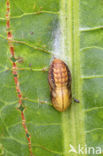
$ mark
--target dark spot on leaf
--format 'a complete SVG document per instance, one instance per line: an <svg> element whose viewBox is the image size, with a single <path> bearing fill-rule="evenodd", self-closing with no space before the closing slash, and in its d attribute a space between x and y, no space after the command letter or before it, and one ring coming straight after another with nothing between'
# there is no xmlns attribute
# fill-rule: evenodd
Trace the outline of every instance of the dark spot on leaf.
<svg viewBox="0 0 103 156"><path fill-rule="evenodd" d="M15 57L11 57L11 61L16 62L16 58Z"/></svg>
<svg viewBox="0 0 103 156"><path fill-rule="evenodd" d="M26 136L29 138L30 135L27 133L26 132Z"/></svg>
<svg viewBox="0 0 103 156"><path fill-rule="evenodd" d="M21 111L22 111L26 108L25 107L21 105L17 108Z"/></svg>
<svg viewBox="0 0 103 156"><path fill-rule="evenodd" d="M14 74L14 77L17 77L17 74Z"/></svg>
<svg viewBox="0 0 103 156"><path fill-rule="evenodd" d="M30 32L31 35L35 34L33 33L35 32Z"/></svg>
<svg viewBox="0 0 103 156"><path fill-rule="evenodd" d="M79 103L81 102L77 99L73 98L74 100L74 102Z"/></svg>

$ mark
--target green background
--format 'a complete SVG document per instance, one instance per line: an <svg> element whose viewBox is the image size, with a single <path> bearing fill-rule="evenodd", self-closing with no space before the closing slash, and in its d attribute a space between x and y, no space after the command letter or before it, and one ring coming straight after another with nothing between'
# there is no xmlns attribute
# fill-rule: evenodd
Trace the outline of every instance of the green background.
<svg viewBox="0 0 103 156"><path fill-rule="evenodd" d="M13 43L15 51L15 57L23 57L23 63L17 63L20 87L23 97L23 104L26 108L24 113L28 130L31 136L31 142L33 154L36 156L78 156L78 153L69 153L69 144L72 144L78 152L78 144L90 146L94 147L98 146L103 149L103 98L103 28L103 0L33 0L10 0L10 29L13 35ZM22 124L21 116L20 112L16 109L18 106L18 99L12 73L12 65L10 59L10 53L7 40L6 25L6 20L5 16L6 12L6 0L0 0L0 156L29 156L28 144ZM55 55L55 49L54 45L55 39L59 42L62 41L61 52L58 52L58 57L62 59L62 52L64 56L63 59L70 67L72 75L72 95L80 101L79 105L73 102L70 108L65 112L61 113L56 111L51 104L49 87L48 82L48 72L43 70L44 68L48 68L53 54ZM59 37L55 35L57 29L60 29L60 35ZM55 48L60 49L60 46ZM91 151L91 156L94 154Z"/></svg>

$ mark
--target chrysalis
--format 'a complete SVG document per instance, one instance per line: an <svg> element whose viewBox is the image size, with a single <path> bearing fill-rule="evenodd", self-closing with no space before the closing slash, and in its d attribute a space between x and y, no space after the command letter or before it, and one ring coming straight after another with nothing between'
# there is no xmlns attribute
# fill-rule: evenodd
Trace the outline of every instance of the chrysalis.
<svg viewBox="0 0 103 156"><path fill-rule="evenodd" d="M51 64L49 70L48 76L49 86L50 84L51 97L52 103L55 109L61 112L65 111L71 103L71 75L70 71L68 67L62 60L58 59L55 58Z"/></svg>

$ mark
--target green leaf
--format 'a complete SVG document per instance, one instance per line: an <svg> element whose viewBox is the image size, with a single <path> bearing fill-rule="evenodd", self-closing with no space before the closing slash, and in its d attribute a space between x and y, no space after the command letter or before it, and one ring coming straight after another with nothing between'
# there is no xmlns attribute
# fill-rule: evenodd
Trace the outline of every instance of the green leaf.
<svg viewBox="0 0 103 156"><path fill-rule="evenodd" d="M102 104L103 98L102 94L103 92L103 60L102 62L103 54L103 34L102 30L103 20L103 13L102 0L87 1L83 0L31 0L27 1L21 0L10 0L10 26L9 30L13 36L12 42L15 52L15 57L11 56L8 40L7 39L6 18L7 0L0 0L0 156L31 156L28 145L28 139L30 139L33 156L70 156L87 155L85 148L88 147L92 147L95 149L90 151L90 155L99 155L96 150L96 147L101 147L103 150L103 128L102 124L103 116L102 110L103 108ZM73 100L71 107L64 112L61 113L57 111L52 107L48 82L48 74L47 70L53 56L55 56L65 61L68 65L72 74L72 96L81 102L76 104ZM18 78L21 92L16 93L16 87L14 79ZM12 68L13 61L17 66L17 74L13 75ZM27 131L26 133L22 123L24 122L22 113L24 114ZM78 153L70 152L71 144ZM22 105L19 105L19 100L18 96L22 96ZM81 151L79 155L79 145L84 148L82 153Z"/></svg>

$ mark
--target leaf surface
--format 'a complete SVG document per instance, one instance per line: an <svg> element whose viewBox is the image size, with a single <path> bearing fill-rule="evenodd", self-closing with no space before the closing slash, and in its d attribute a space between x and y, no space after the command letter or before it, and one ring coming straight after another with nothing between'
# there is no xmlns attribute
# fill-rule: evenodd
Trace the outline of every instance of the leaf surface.
<svg viewBox="0 0 103 156"><path fill-rule="evenodd" d="M78 156L78 145L91 147L99 147L103 148L102 134L103 129L102 124L103 115L102 110L103 109L102 104L103 99L102 95L103 89L103 65L102 61L103 55L103 42L102 44L103 36L102 28L103 22L102 17L103 15L102 0L87 1L81 0L67 0L43 0L31 0L27 1L21 0L10 0L10 31L13 36L12 42L15 52L15 57L23 60L20 62L16 62L17 67L18 79L22 96L22 107L19 108L17 93L12 71L12 61L15 61L11 57L9 45L7 39L7 31L6 26L7 22L6 18L7 2L6 0L0 0L0 155L5 156L30 156L28 145L28 134L30 136L32 152L34 156ZM71 106L67 111L62 113L58 112L52 107L48 82L48 74L47 70L53 55L65 61L69 65L72 75L72 93L73 97L78 99L81 102L77 104L73 101ZM21 112L25 106L24 115L28 133L25 134L25 130L22 124ZM70 144L74 147L77 153L71 152L70 154ZM80 155L87 155L84 150ZM89 155L93 156L93 150ZM96 156L96 150L94 154Z"/></svg>

